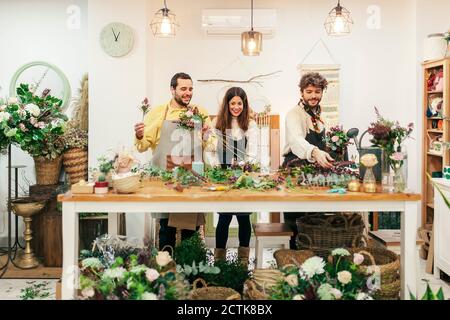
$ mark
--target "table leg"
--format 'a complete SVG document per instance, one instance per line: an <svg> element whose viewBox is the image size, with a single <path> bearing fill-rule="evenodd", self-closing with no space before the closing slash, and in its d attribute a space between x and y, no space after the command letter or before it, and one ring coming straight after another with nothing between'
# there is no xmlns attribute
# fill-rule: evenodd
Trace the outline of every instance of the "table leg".
<svg viewBox="0 0 450 320"><path fill-rule="evenodd" d="M262 269L263 261L263 249L262 240L261 240L257 238L256 241L255 249L256 253L256 268L260 269L261 267Z"/></svg>
<svg viewBox="0 0 450 320"><path fill-rule="evenodd" d="M75 298L76 294L78 279L78 255L79 227L78 214L75 210L75 203L71 202L63 202L63 213L62 217L63 223L63 268L61 290L61 296L63 300L70 300Z"/></svg>
<svg viewBox="0 0 450 320"><path fill-rule="evenodd" d="M111 235L118 235L119 213L108 213L108 234Z"/></svg>
<svg viewBox="0 0 450 320"><path fill-rule="evenodd" d="M416 268L417 264L416 260L416 244L417 224L418 202L405 202L405 209L402 213L401 222L401 299L406 300L410 299L410 292L417 297L417 272Z"/></svg>

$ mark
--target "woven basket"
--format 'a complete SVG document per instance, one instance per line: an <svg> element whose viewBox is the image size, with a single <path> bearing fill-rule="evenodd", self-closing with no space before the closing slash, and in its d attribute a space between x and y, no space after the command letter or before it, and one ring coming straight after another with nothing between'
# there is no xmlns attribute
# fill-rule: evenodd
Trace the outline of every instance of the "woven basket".
<svg viewBox="0 0 450 320"><path fill-rule="evenodd" d="M376 291L373 296L376 300L400 300L401 282L399 279L391 283L381 285L381 289Z"/></svg>
<svg viewBox="0 0 450 320"><path fill-rule="evenodd" d="M252 277L252 281L254 281L259 287L263 288L263 290L269 289L277 284L277 282L283 278L283 274L280 270L274 269L254 269L253 272Z"/></svg>
<svg viewBox="0 0 450 320"><path fill-rule="evenodd" d="M113 182L113 186L117 193L123 194L127 194L136 192L141 186L140 176L138 173L134 175L123 178L114 178L114 176L112 180Z"/></svg>
<svg viewBox="0 0 450 320"><path fill-rule="evenodd" d="M76 148L72 148L74 149L70 149L63 154L63 163L65 170L69 176L70 185L78 183L81 179L87 181L88 177L88 154L87 150Z"/></svg>
<svg viewBox="0 0 450 320"><path fill-rule="evenodd" d="M367 247L369 248L353 248L351 253L359 253L365 256L365 259L361 267L364 272L367 272L369 266L372 265L378 266L380 271L381 277L381 285L390 284L398 280L400 275L400 260L397 254L387 249L381 248Z"/></svg>
<svg viewBox="0 0 450 320"><path fill-rule="evenodd" d="M357 237L362 235L365 227L362 217L358 214L347 215L343 214L335 214L328 216L321 214L314 215L308 215L298 219L296 221L300 237L297 238L299 249L312 248L310 247L318 248L333 249L343 247L351 247L353 240ZM307 239L308 243L304 243L305 239Z"/></svg>
<svg viewBox="0 0 450 320"><path fill-rule="evenodd" d="M188 300L241 300L241 295L236 291L234 289L222 287L207 287L206 283L203 279L199 278L194 281L193 286L193 290L189 293ZM202 288L197 288L197 283L201 282L203 286Z"/></svg>
<svg viewBox="0 0 450 320"><path fill-rule="evenodd" d="M273 255L276 261L278 268L282 268L286 265L293 264L300 266L305 261L310 258L314 256L314 252L310 250L295 250L281 249L276 251L275 251Z"/></svg>
<svg viewBox="0 0 450 320"><path fill-rule="evenodd" d="M244 296L245 300L269 300L269 296L264 289L257 285L254 281L249 279L244 284Z"/></svg>
<svg viewBox="0 0 450 320"><path fill-rule="evenodd" d="M62 162L62 155L53 160L49 160L45 158L41 157L34 157L36 176L36 185L54 185L58 184L59 179L61 170Z"/></svg>

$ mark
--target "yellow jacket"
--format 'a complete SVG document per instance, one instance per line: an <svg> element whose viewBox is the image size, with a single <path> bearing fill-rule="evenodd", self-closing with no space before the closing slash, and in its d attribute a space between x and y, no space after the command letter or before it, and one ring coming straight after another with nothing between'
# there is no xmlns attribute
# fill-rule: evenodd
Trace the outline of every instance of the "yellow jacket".
<svg viewBox="0 0 450 320"><path fill-rule="evenodd" d="M160 140L160 136L166 108L169 105L166 120L178 120L180 115L185 108L173 107L170 100L169 102L152 108L146 115L144 121L145 126L144 137L140 140L135 137L135 146L139 152L146 152L149 148L154 151ZM217 137L213 134L211 134L207 141L203 141L203 147L205 151L210 151L215 149ZM206 109L195 105L191 105L194 107L196 106L202 115L208 116L208 113ZM211 128L211 121L209 116L206 121L206 124Z"/></svg>

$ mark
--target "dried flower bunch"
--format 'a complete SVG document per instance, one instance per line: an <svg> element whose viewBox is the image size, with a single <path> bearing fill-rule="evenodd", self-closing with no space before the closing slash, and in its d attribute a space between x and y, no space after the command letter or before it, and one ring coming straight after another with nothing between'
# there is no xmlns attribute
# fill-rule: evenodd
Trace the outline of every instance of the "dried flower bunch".
<svg viewBox="0 0 450 320"><path fill-rule="evenodd" d="M71 149L76 148L85 150L88 146L88 135L87 131L81 129L77 123L77 122L73 121L69 121L67 124L67 128L65 133L63 137L66 149Z"/></svg>

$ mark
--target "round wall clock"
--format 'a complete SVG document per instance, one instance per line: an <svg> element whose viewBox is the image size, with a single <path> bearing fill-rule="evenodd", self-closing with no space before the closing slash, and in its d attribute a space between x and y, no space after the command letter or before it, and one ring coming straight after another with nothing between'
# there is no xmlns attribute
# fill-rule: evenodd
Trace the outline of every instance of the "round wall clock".
<svg viewBox="0 0 450 320"><path fill-rule="evenodd" d="M103 49L107 54L113 57L121 57L126 55L132 50L134 43L134 36L132 28L122 23L118 22L112 22L103 28L100 35L100 42Z"/></svg>

